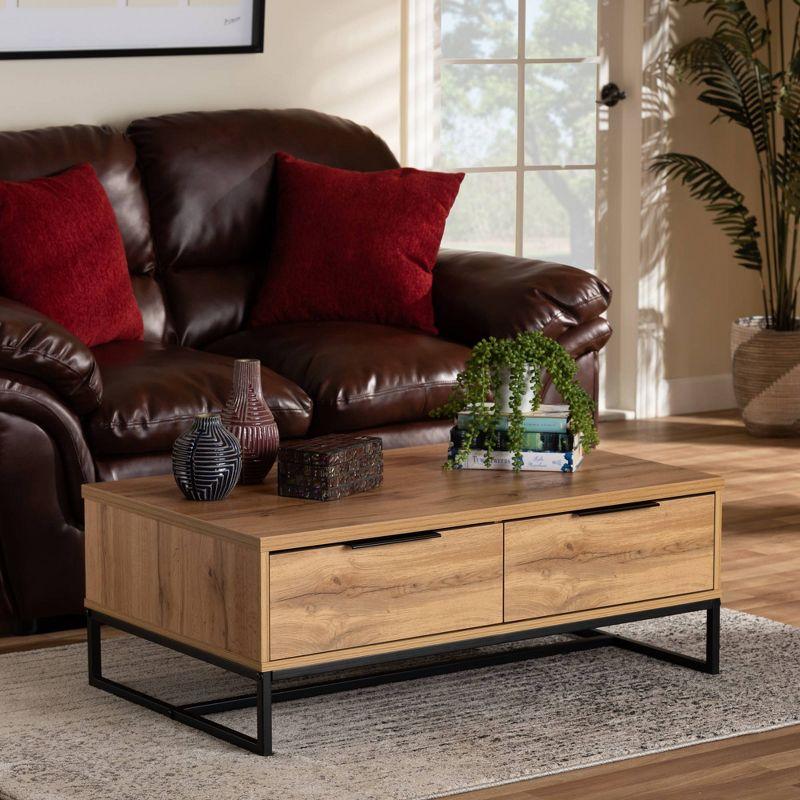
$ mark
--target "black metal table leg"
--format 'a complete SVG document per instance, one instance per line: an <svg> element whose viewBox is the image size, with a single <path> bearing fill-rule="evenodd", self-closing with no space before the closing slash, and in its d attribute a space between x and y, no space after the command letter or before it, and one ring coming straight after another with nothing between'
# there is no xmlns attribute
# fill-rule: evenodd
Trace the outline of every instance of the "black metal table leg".
<svg viewBox="0 0 800 800"><path fill-rule="evenodd" d="M680 653L623 636L596 629L589 629L578 633L582 636L591 636L604 635L609 639L608 644L633 652L673 664L708 674L717 675L720 670L719 664L720 648L720 600L713 600L704 605L706 612L706 637L705 658L698 658Z"/></svg>
<svg viewBox="0 0 800 800"><path fill-rule="evenodd" d="M88 672L90 681L94 678L102 676L101 625L90 612L87 612L87 641L88 663Z"/></svg>
<svg viewBox="0 0 800 800"><path fill-rule="evenodd" d="M262 673L248 669L238 664L208 654L95 612L87 611L87 633L89 672L89 684L115 695L259 755L272 755L271 709L271 673ZM115 627L251 679L256 682L256 694L219 702L175 705L103 676L102 671L102 640L100 634L101 621ZM253 737L206 718L206 714L217 713L257 705L257 736Z"/></svg>
<svg viewBox="0 0 800 800"><path fill-rule="evenodd" d="M260 756L272 755L272 673L260 673L257 679L256 699L257 717L257 738L260 744Z"/></svg>
<svg viewBox="0 0 800 800"><path fill-rule="evenodd" d="M714 675L718 675L720 671L720 633L721 629L720 622L721 600L715 600L707 610L706 629L706 657L707 673Z"/></svg>
<svg viewBox="0 0 800 800"><path fill-rule="evenodd" d="M570 635L576 638L554 643L485 652L454 659L402 665L390 670L362 675L349 675L290 688L273 690L273 673L257 671L98 612L87 611L88 672L89 684L262 756L272 755L272 703L401 681L609 646L614 646L710 674L719 674L720 634L720 601L716 599L618 615L593 620L594 628L581 627L587 623L575 622L485 637L469 641L359 658L311 667L284 670L276 675L282 678L306 677L311 674L351 669L371 664L412 659L466 649L557 635ZM106 624L255 681L255 693L225 698L174 705L102 676L101 624ZM614 634L598 628L642 620L694 612L706 610L706 651L704 660ZM252 737L211 720L206 716L251 707L256 707L256 736Z"/></svg>

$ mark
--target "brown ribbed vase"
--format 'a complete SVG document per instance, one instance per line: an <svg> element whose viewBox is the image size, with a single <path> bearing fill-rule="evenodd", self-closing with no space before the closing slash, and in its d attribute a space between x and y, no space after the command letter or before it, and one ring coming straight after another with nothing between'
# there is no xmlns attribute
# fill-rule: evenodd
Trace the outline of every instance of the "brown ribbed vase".
<svg viewBox="0 0 800 800"><path fill-rule="evenodd" d="M733 322L731 341L734 389L746 429L751 435L769 437L800 436L800 329L793 331L778 331L765 328L763 317L745 317Z"/></svg>
<svg viewBox="0 0 800 800"><path fill-rule="evenodd" d="M263 397L261 382L260 362L255 359L237 359L234 366L233 386L222 415L222 420L226 428L238 438L242 451L242 471L239 483L243 485L262 483L275 461L279 444L279 433L273 415Z"/></svg>

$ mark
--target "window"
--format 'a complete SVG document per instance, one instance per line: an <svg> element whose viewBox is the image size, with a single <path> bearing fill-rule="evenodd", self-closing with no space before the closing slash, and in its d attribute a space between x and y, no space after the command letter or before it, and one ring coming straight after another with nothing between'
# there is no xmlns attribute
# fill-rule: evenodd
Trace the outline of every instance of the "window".
<svg viewBox="0 0 800 800"><path fill-rule="evenodd" d="M593 270L595 263L595 192L597 156L598 0L435 0L424 0L434 17L431 68L435 88L428 101L432 114L428 164L440 169L465 171L467 175L447 226L443 245L464 249L479 249L553 260Z"/></svg>

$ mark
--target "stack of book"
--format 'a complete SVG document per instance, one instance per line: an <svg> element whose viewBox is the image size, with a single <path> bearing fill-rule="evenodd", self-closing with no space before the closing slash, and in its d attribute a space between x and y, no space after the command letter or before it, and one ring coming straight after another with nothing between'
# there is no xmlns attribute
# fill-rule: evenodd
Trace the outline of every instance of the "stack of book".
<svg viewBox="0 0 800 800"><path fill-rule="evenodd" d="M579 468L583 458L580 436L574 436L569 430L569 408L565 405L542 405L537 411L523 414L522 471L549 471L572 472ZM497 426L491 469L513 470L514 453L509 450L508 436L509 415L501 413ZM449 455L451 461L462 446L472 417L471 413L465 411L458 414L456 426L452 428ZM466 469L485 469L485 435L479 435L473 443L466 461L459 467Z"/></svg>

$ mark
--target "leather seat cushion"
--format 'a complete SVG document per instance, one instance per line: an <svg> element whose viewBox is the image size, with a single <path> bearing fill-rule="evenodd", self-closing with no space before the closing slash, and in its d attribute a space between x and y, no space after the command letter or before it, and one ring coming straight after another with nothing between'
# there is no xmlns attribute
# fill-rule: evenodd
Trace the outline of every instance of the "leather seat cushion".
<svg viewBox="0 0 800 800"><path fill-rule="evenodd" d="M382 439L384 450L448 442L453 420L429 420L398 424L356 431L358 435L378 436ZM171 474L171 453L166 451L161 453L130 455L115 455L99 456L94 463L98 481L120 480L137 477ZM2 620L2 589L0 585L0 620ZM443 460L446 447L442 451Z"/></svg>
<svg viewBox="0 0 800 800"><path fill-rule="evenodd" d="M233 361L229 358L187 348L143 342L114 342L92 349L105 384L100 408L87 421L87 434L93 453L97 455L151 453L171 450L174 440L188 428L195 414L222 410L232 385ZM311 418L312 401L302 389L269 369L262 369L262 385L265 398L274 415L282 437L288 438L302 436L307 432Z"/></svg>
<svg viewBox="0 0 800 800"><path fill-rule="evenodd" d="M384 426L358 431L360 435L381 437L384 450L412 447L435 444L440 444L444 445L441 452L443 462L447 448L446 444L450 439L450 432L453 425L452 419L431 419L422 421Z"/></svg>
<svg viewBox="0 0 800 800"><path fill-rule="evenodd" d="M301 386L314 400L313 433L357 430L402 422L427 420L430 411L446 401L470 353L469 348L439 338L405 329L366 323L342 322L305 322L280 324L241 332L222 339L210 348L216 352L238 357L253 357Z"/></svg>

